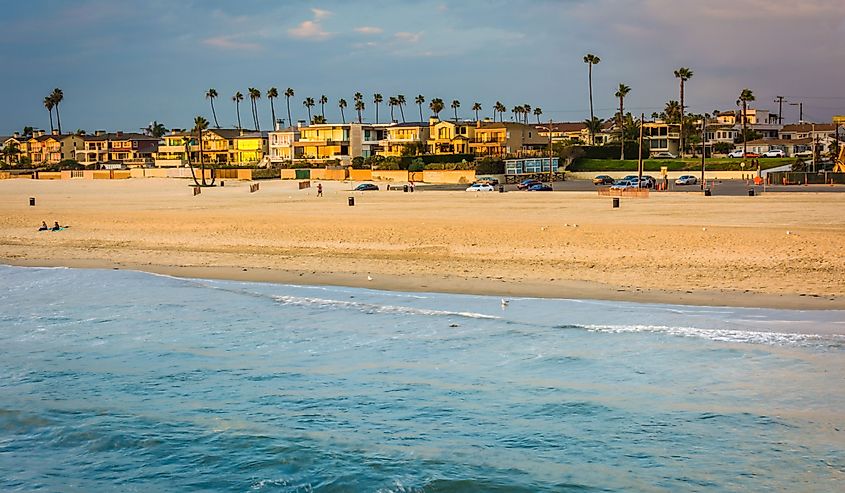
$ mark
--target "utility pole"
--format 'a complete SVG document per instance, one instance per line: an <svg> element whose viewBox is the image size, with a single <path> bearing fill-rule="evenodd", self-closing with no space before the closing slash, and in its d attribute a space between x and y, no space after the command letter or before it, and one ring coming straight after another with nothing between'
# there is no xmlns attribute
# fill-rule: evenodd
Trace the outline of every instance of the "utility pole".
<svg viewBox="0 0 845 493"><path fill-rule="evenodd" d="M799 102L797 103L789 103L789 105L794 106L798 106L799 108L799 123L803 123L803 102Z"/></svg>
<svg viewBox="0 0 845 493"><path fill-rule="evenodd" d="M813 172L815 173L816 169L817 159L817 150L815 130L815 124L813 123L811 127L811 140L813 155L812 153L812 158Z"/></svg>
<svg viewBox="0 0 845 493"><path fill-rule="evenodd" d="M550 170L549 171L550 185L553 186L554 177L553 173L552 160L553 149L552 148L552 119L550 119L548 128L549 142L548 146L549 158L549 166Z"/></svg>
<svg viewBox="0 0 845 493"><path fill-rule="evenodd" d="M706 146L705 148L706 126L706 117L703 117L701 127L701 138L702 142L701 157L701 183L700 187L703 192L705 188L705 154Z"/></svg>
<svg viewBox="0 0 845 493"><path fill-rule="evenodd" d="M642 156L643 138L643 132L644 124L643 126L644 118L644 113L641 113L640 128L639 139L638 162L638 187L642 187L643 160Z"/></svg>
<svg viewBox="0 0 845 493"><path fill-rule="evenodd" d="M782 107L784 101L784 97L782 96L776 96L775 103L776 101L779 105L778 122L779 125L781 125L783 120Z"/></svg>

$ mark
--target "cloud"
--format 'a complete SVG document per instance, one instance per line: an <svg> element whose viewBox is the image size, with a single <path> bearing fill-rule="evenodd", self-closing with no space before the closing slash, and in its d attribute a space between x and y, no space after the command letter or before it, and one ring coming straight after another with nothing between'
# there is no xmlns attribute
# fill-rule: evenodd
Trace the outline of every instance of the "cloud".
<svg viewBox="0 0 845 493"><path fill-rule="evenodd" d="M421 32L416 33L408 32L398 32L394 34L394 39L408 43L417 43L421 40L422 36Z"/></svg>
<svg viewBox="0 0 845 493"><path fill-rule="evenodd" d="M317 8L312 8L311 10L314 15L315 21L319 21L331 15L332 14L330 11Z"/></svg>
<svg viewBox="0 0 845 493"><path fill-rule="evenodd" d="M202 42L203 44L217 48L227 50L241 50L256 51L262 48L260 44L238 41L232 38L234 36L220 36L203 39Z"/></svg>
<svg viewBox="0 0 845 493"><path fill-rule="evenodd" d="M331 15L330 11L317 8L312 8L311 10L314 16L314 20L305 20L295 27L288 29L288 34L292 37L302 39L317 41L326 39L330 37L332 33L325 31L321 25L320 21Z"/></svg>
<svg viewBox="0 0 845 493"><path fill-rule="evenodd" d="M382 29L378 27L366 26L361 26L363 27L358 27L354 28L354 31L363 34L379 34L383 32L383 29Z"/></svg>

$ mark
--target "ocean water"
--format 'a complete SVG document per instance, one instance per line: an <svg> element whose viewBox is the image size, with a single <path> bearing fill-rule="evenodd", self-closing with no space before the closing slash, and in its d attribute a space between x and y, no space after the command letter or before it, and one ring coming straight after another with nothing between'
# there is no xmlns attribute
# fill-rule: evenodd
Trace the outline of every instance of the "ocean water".
<svg viewBox="0 0 845 493"><path fill-rule="evenodd" d="M0 491L469 492L845 491L845 313L690 307L594 301L514 299L504 308L499 298L183 279L124 271L0 267Z"/></svg>

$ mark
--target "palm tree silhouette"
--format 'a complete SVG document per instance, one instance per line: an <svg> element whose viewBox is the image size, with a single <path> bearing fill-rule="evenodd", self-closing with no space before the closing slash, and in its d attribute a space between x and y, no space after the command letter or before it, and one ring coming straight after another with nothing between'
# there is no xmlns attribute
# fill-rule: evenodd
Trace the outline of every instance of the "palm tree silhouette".
<svg viewBox="0 0 845 493"><path fill-rule="evenodd" d="M620 104L619 108L619 122L621 142L621 149L620 160L624 160L624 127L623 129L624 121L624 100L626 96L630 93L631 89L630 87L622 83L620 83L616 92L615 95L619 100Z"/></svg>
<svg viewBox="0 0 845 493"><path fill-rule="evenodd" d="M482 105L478 102L475 102L472 107L471 109L475 112L476 121L479 121L479 111L483 110L482 109Z"/></svg>
<svg viewBox="0 0 845 493"><path fill-rule="evenodd" d="M747 153L747 136L748 138L747 129L747 103L757 100L750 89L745 88L742 91L737 101L737 105L742 104L742 112L741 116L743 128L743 158Z"/></svg>
<svg viewBox="0 0 845 493"><path fill-rule="evenodd" d="M196 116L194 122L194 126L192 131L197 133L197 137L199 153L199 157L201 172L201 186L207 186L205 175L205 166L203 156L203 147L202 134L208 127L208 122L203 116ZM191 167L192 176L196 185L200 187L200 184L193 173L193 167ZM189 141L186 145L186 148L189 148Z"/></svg>
<svg viewBox="0 0 845 493"><path fill-rule="evenodd" d="M390 119L391 123L395 121L394 114L394 107L398 105L398 102L396 98L397 97L391 96L388 99L388 104L390 111Z"/></svg>
<svg viewBox="0 0 845 493"><path fill-rule="evenodd" d="M59 88L55 88L51 94L50 97L52 100L55 108L58 132L60 134L62 134L59 108L59 104L63 101L63 91Z"/></svg>
<svg viewBox="0 0 845 493"><path fill-rule="evenodd" d="M590 120L588 121L593 121L595 119L593 109L592 82L592 66L600 63L600 58L592 54L588 54L583 57L583 62L588 64L588 75L589 93L590 115ZM590 145L594 144L595 133L591 131L590 136L591 141Z"/></svg>
<svg viewBox="0 0 845 493"><path fill-rule="evenodd" d="M345 125L345 119L344 110L347 106L347 101L342 98L338 100L338 105L340 109L342 118L342 121Z"/></svg>
<svg viewBox="0 0 845 493"><path fill-rule="evenodd" d="M584 123L587 129L590 133L592 139L594 139L594 135L600 131L603 123L601 119L594 117L593 116L592 120L584 120Z"/></svg>
<svg viewBox="0 0 845 493"><path fill-rule="evenodd" d="M242 128L239 110L239 105L241 101L243 101L244 97L242 93L240 92L236 92L232 97L232 102L233 100L236 104L236 110L238 126L238 129L241 130Z"/></svg>
<svg viewBox="0 0 845 493"><path fill-rule="evenodd" d="M290 98L294 96L295 94L293 89L289 87L285 90L284 95L286 98L287 109L288 117L288 121L291 126L293 126L293 122L291 118L290 105Z"/></svg>
<svg viewBox="0 0 845 493"><path fill-rule="evenodd" d="M404 124L405 120L403 108L406 103L406 99L404 95L400 94L396 96L398 106L399 106L401 117Z"/></svg>
<svg viewBox="0 0 845 493"><path fill-rule="evenodd" d="M365 105L362 99L359 99L355 101L355 110L357 111L358 115L358 124L362 123L362 113L365 109Z"/></svg>
<svg viewBox="0 0 845 493"><path fill-rule="evenodd" d="M145 129L148 135L158 138L162 137L168 130L164 125L156 121L152 121Z"/></svg>
<svg viewBox="0 0 845 493"><path fill-rule="evenodd" d="M276 87L271 87L267 92L266 96L270 102L271 106L271 116L272 120L271 125L271 129L275 129L277 119L276 121L274 106L274 101L278 96L278 91Z"/></svg>
<svg viewBox="0 0 845 493"><path fill-rule="evenodd" d="M522 113L523 115L523 123L527 124L529 118L531 114L531 106L528 104L524 104Z"/></svg>
<svg viewBox="0 0 845 493"><path fill-rule="evenodd" d="M216 128L220 128L216 115L214 104L214 99L218 97L218 93L215 88L211 88L206 91L205 98L209 100L211 107Z"/></svg>
<svg viewBox="0 0 845 493"><path fill-rule="evenodd" d="M54 104L53 100L51 96L47 96L46 98L45 96L43 103L46 109L48 109L50 119L50 123L51 133L53 132L54 128L52 113L53 107L54 109Z"/></svg>
<svg viewBox="0 0 845 493"><path fill-rule="evenodd" d="M415 99L415 105L416 103L419 107L420 117L420 122L424 121L422 110L422 104L426 101L424 96L422 95L417 95Z"/></svg>
<svg viewBox="0 0 845 493"><path fill-rule="evenodd" d="M495 120L495 112L499 113L500 122L504 121L503 120L503 113L507 111L506 106L498 100L495 104L494 109L494 122Z"/></svg>
<svg viewBox="0 0 845 493"><path fill-rule="evenodd" d="M315 106L315 101L312 97L308 97L303 101L303 105L307 108L308 116L308 120L309 124L312 122L311 117L311 108Z"/></svg>
<svg viewBox="0 0 845 493"><path fill-rule="evenodd" d="M321 95L321 96L318 101L321 106L321 114L323 118L324 122L325 120L325 112L324 105L328 103L328 99L326 95Z"/></svg>
<svg viewBox="0 0 845 493"><path fill-rule="evenodd" d="M680 139L679 146L681 153L684 151L684 116L685 104L684 106L685 98L685 82L693 76L693 71L688 68L682 67L674 71L674 76L680 80Z"/></svg>
<svg viewBox="0 0 845 493"><path fill-rule="evenodd" d="M379 105L383 102L383 98L381 94L377 93L373 94L373 99L375 107L375 122L379 124L379 115L378 117L379 109Z"/></svg>
<svg viewBox="0 0 845 493"><path fill-rule="evenodd" d="M433 113L434 113L435 117L439 119L439 113L443 110L444 106L443 100L439 98L433 98L430 103L429 106Z"/></svg>
<svg viewBox="0 0 845 493"><path fill-rule="evenodd" d="M455 120L457 123L458 119L457 110L460 106L461 104L459 100L453 100L450 106L454 111Z"/></svg>
<svg viewBox="0 0 845 493"><path fill-rule="evenodd" d="M257 100L261 98L261 91L255 88L249 88L248 90L249 96L251 100L254 122L256 131L260 131L259 119L258 115L257 104Z"/></svg>
<svg viewBox="0 0 845 493"><path fill-rule="evenodd" d="M543 113L542 109L540 107L536 107L535 109L534 107L533 113L536 117L538 126L540 123L540 117Z"/></svg>

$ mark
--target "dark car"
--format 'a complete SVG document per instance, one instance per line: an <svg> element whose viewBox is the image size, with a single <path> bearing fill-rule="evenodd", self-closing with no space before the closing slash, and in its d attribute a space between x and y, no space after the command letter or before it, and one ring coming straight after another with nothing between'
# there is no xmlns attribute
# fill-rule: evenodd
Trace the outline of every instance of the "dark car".
<svg viewBox="0 0 845 493"><path fill-rule="evenodd" d="M593 183L595 185L603 185L607 184L611 185L614 183L614 179L611 177L607 175L599 175L595 177L594 176Z"/></svg>
<svg viewBox="0 0 845 493"><path fill-rule="evenodd" d="M369 183L362 183L355 187L354 191L378 191L379 189L377 185Z"/></svg>
<svg viewBox="0 0 845 493"><path fill-rule="evenodd" d="M526 190L532 186L535 185L543 183L538 180L534 179L527 179L517 184L517 189L520 190Z"/></svg>
<svg viewBox="0 0 845 493"><path fill-rule="evenodd" d="M529 191L553 191L553 188L549 185L541 183L539 183L531 186L526 190Z"/></svg>

